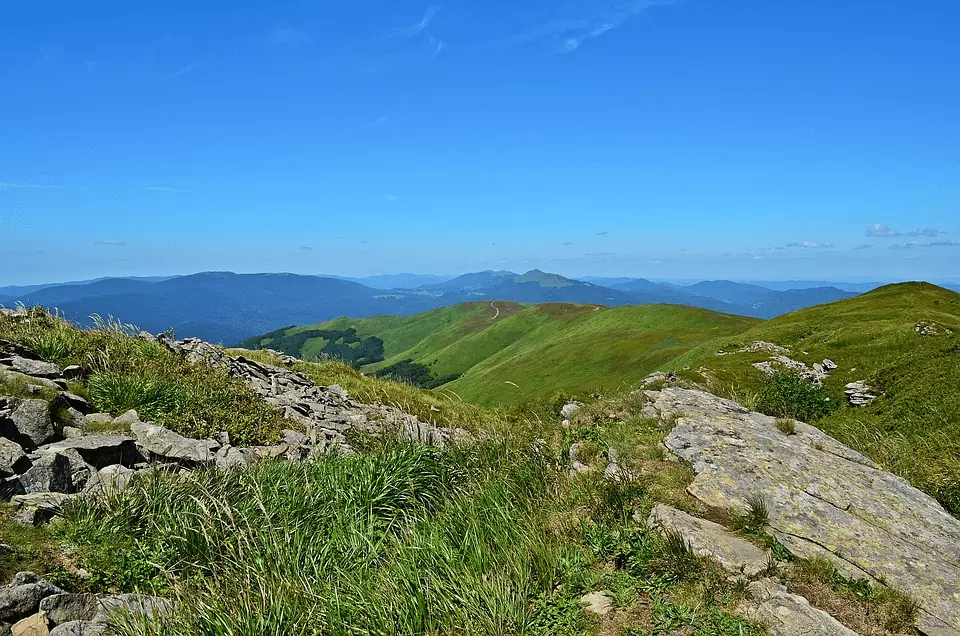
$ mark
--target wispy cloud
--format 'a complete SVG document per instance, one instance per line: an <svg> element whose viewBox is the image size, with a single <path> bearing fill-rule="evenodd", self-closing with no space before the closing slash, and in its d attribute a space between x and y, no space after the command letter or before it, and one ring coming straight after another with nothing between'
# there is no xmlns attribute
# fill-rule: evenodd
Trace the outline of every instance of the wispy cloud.
<svg viewBox="0 0 960 636"><path fill-rule="evenodd" d="M54 184L40 184L34 183L12 182L4 182L0 181L0 190L9 189L54 189L62 187Z"/></svg>
<svg viewBox="0 0 960 636"><path fill-rule="evenodd" d="M826 243L811 241L803 241L799 242L788 243L785 247L790 248L815 249L825 249L834 247L833 243Z"/></svg>
<svg viewBox="0 0 960 636"><path fill-rule="evenodd" d="M537 43L550 43L561 52L569 53L578 49L587 41L601 36L617 28L627 21L653 6L673 4L673 0L633 0L625 2L615 0L600 4L582 16L575 18L557 19L543 23L532 28L495 41L490 44L496 48L509 48Z"/></svg>
<svg viewBox="0 0 960 636"><path fill-rule="evenodd" d="M923 243L912 241L904 244L896 244L888 246L891 249L896 249L900 250L920 248L954 247L960 247L960 242L954 241L939 241Z"/></svg>
<svg viewBox="0 0 960 636"><path fill-rule="evenodd" d="M573 246L575 244L572 242L568 242L570 241L560 244L565 247Z"/></svg>
<svg viewBox="0 0 960 636"><path fill-rule="evenodd" d="M167 75L167 79L172 79L186 75L194 72L202 68L203 64L199 62L195 62L187 65L178 70Z"/></svg>
<svg viewBox="0 0 960 636"><path fill-rule="evenodd" d="M914 237L923 237L932 238L947 234L947 232L939 229L931 228L924 228L911 231L903 232L883 223L876 223L869 226L865 231L865 235L870 237L879 238Z"/></svg>
<svg viewBox="0 0 960 636"><path fill-rule="evenodd" d="M399 202L402 198L398 195L394 194L389 194L385 196L386 201L387 201L391 203L395 203Z"/></svg>
<svg viewBox="0 0 960 636"><path fill-rule="evenodd" d="M606 231L600 231L595 233L597 234L595 235L603 237L608 235L608 232Z"/></svg>
<svg viewBox="0 0 960 636"><path fill-rule="evenodd" d="M314 41L313 37L305 31L298 29L286 27L276 27L270 31L268 41L270 46L279 48L284 47L299 47L312 45Z"/></svg>
<svg viewBox="0 0 960 636"><path fill-rule="evenodd" d="M379 126L387 122L389 118L386 116L380 116L375 119L367 123L368 126Z"/></svg>
<svg viewBox="0 0 960 636"><path fill-rule="evenodd" d="M122 246L126 244L124 240L116 239L102 239L94 242L95 245L110 246Z"/></svg>
<svg viewBox="0 0 960 636"><path fill-rule="evenodd" d="M418 22L409 26L394 30L387 37L393 39L409 39L417 36L427 31L428 28L435 17L439 9L434 5L430 5L425 11L422 19Z"/></svg>
<svg viewBox="0 0 960 636"><path fill-rule="evenodd" d="M306 245L302 246L299 249L303 251L311 251L314 249L310 246Z"/></svg>
<svg viewBox="0 0 960 636"><path fill-rule="evenodd" d="M147 186L143 189L150 192L173 193L187 193L191 191L187 189L165 186L154 186Z"/></svg>
<svg viewBox="0 0 960 636"><path fill-rule="evenodd" d="M855 246L851 249L858 250L864 250L871 249L875 246L872 244L860 244Z"/></svg>

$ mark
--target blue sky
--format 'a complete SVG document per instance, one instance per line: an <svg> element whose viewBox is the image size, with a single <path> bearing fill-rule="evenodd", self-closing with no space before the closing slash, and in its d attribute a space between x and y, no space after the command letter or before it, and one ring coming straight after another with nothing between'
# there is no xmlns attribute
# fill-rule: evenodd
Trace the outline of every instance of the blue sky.
<svg viewBox="0 0 960 636"><path fill-rule="evenodd" d="M795 2L764 0L527 0L228 2L35 2L0 4L0 285L115 275L175 274L202 270L277 271L355 275L404 271L454 273L483 269L546 269L570 275L632 275L656 278L823 279L960 279L960 1L814 0Z"/></svg>

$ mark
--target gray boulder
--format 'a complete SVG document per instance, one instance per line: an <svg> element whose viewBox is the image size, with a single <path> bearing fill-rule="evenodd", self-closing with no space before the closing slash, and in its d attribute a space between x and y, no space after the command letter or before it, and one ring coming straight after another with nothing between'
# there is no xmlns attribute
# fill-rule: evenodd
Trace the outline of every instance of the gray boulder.
<svg viewBox="0 0 960 636"><path fill-rule="evenodd" d="M46 493L34 493L14 496L11 501L16 508L12 518L15 522L25 525L37 526L49 521L58 515L66 503L73 499L76 495L48 492Z"/></svg>
<svg viewBox="0 0 960 636"><path fill-rule="evenodd" d="M917 628L925 633L960 635L960 520L947 513L934 499L812 426L797 422L795 436L778 433L775 419L704 392L671 387L650 394L660 414L676 416L678 423L663 442L670 452L690 463L696 475L687 491L706 505L742 512L751 498L762 498L768 506L770 532L796 556L828 558L844 575L882 582L915 598L921 608Z"/></svg>
<svg viewBox="0 0 960 636"><path fill-rule="evenodd" d="M855 632L846 627L827 613L810 605L806 598L787 592L786 588L774 579L763 579L749 584L748 591L750 597L759 605L746 611L749 617L767 624L775 636L858 636Z"/></svg>
<svg viewBox="0 0 960 636"><path fill-rule="evenodd" d="M193 465L204 465L213 464L219 445L211 440L198 440L184 437L163 427L148 423L137 422L131 425L131 432L136 439L139 447L153 458L178 461Z"/></svg>
<svg viewBox="0 0 960 636"><path fill-rule="evenodd" d="M0 438L0 478L9 477L23 472L29 468L31 463L24 452L22 447L14 441L4 438Z"/></svg>
<svg viewBox="0 0 960 636"><path fill-rule="evenodd" d="M560 412L561 416L565 419L570 419L581 407L581 405L575 402L572 402L567 404L562 407Z"/></svg>
<svg viewBox="0 0 960 636"><path fill-rule="evenodd" d="M61 391L56 399L57 402L75 410L81 414L81 417L85 415L94 413L95 409L83 398L67 391Z"/></svg>
<svg viewBox="0 0 960 636"><path fill-rule="evenodd" d="M41 600L51 595L61 593L59 589L32 573L23 572L16 575L10 585L0 588L0 621L15 622L38 612Z"/></svg>
<svg viewBox="0 0 960 636"><path fill-rule="evenodd" d="M66 456L56 453L42 455L34 461L32 467L20 476L20 480L26 494L48 492L69 493L73 491L71 463Z"/></svg>
<svg viewBox="0 0 960 636"><path fill-rule="evenodd" d="M99 612L93 621L101 623L108 622L119 616L125 615L135 619L157 620L169 614L172 608L171 604L168 600L158 597L134 594L122 594L103 597L99 598Z"/></svg>
<svg viewBox="0 0 960 636"><path fill-rule="evenodd" d="M145 461L143 456L132 437L120 434L107 434L105 435L94 435L60 441L40 448L36 451L41 454L52 453L63 453L69 449L74 450L87 463L96 468L100 468L115 464L131 466Z"/></svg>
<svg viewBox="0 0 960 636"><path fill-rule="evenodd" d="M0 359L0 364L8 367L17 372L36 377L47 378L59 378L61 375L61 369L55 364L27 358L18 355L14 355Z"/></svg>
<svg viewBox="0 0 960 636"><path fill-rule="evenodd" d="M113 424L122 425L131 425L140 421L137 410L131 409L111 420Z"/></svg>
<svg viewBox="0 0 960 636"><path fill-rule="evenodd" d="M60 434L60 428L52 419L49 402L41 399L21 399L8 402L8 407L0 412L0 435L13 439L29 450L55 440Z"/></svg>
<svg viewBox="0 0 960 636"><path fill-rule="evenodd" d="M50 636L102 636L107 633L108 627L105 623L95 623L91 621L78 620L60 624L50 631Z"/></svg>
<svg viewBox="0 0 960 636"><path fill-rule="evenodd" d="M85 492L104 494L111 494L125 490L132 483L137 471L123 466L119 464L107 466L92 474L84 489Z"/></svg>
<svg viewBox="0 0 960 636"><path fill-rule="evenodd" d="M62 593L49 596L40 601L39 610L45 612L49 621L56 625L76 621L91 621L99 611L99 602L95 595L82 593L78 594L68 593Z"/></svg>

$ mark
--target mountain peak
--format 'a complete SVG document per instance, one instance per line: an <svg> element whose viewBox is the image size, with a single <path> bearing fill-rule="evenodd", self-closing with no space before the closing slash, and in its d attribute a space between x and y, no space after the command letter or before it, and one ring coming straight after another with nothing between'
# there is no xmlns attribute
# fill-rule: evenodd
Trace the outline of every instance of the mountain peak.
<svg viewBox="0 0 960 636"><path fill-rule="evenodd" d="M557 288L573 286L575 282L558 274L544 272L538 269L533 269L513 279L518 283L537 283L542 287L550 287Z"/></svg>

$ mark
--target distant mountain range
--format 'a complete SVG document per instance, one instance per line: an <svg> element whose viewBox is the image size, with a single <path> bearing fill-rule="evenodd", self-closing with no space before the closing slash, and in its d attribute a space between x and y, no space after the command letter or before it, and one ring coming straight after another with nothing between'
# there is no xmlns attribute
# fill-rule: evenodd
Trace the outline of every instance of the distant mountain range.
<svg viewBox="0 0 960 636"><path fill-rule="evenodd" d="M523 274L506 271L483 271L451 278L405 274L370 277L365 284L342 278L288 274L236 274L228 272L207 272L184 276L141 278L109 278L72 283L0 288L0 304L8 306L18 303L56 307L76 323L89 324L91 315L112 316L154 333L172 328L181 337L193 336L227 344L290 325L319 323L339 316L409 315L466 302L482 300L506 300L524 303L560 302L615 306L664 303L691 306L765 319L804 307L843 299L856 294L833 286L781 290L730 281L706 281L687 286L629 278L615 279L605 286L534 269ZM420 285L382 287L391 283Z"/></svg>

